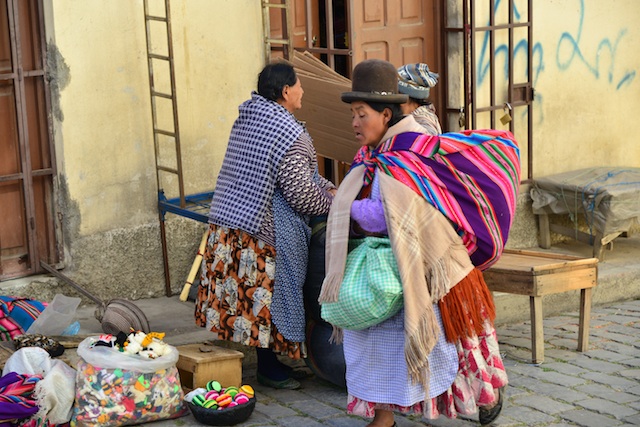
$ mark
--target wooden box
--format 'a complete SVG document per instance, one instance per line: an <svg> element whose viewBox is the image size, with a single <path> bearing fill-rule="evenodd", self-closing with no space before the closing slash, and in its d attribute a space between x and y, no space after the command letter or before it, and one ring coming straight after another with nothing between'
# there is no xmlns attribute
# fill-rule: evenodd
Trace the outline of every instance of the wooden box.
<svg viewBox="0 0 640 427"><path fill-rule="evenodd" d="M179 358L176 365L179 372L182 386L189 389L194 389L200 387L205 387L208 381L215 380L221 383L224 387L231 386L241 387L242 383L242 361L244 357L244 353L234 350L215 346L199 344L189 344L177 347L179 354ZM202 348L207 351L201 351Z"/></svg>
<svg viewBox="0 0 640 427"><path fill-rule="evenodd" d="M499 261L483 273L489 290L530 296L530 311L532 330L532 358L534 363L541 363L544 359L544 347L542 297L546 295L574 290L581 290L578 346L578 351L586 351L588 347L590 313L591 309L591 289L597 285L597 258L581 258L567 255L517 250L505 250Z"/></svg>

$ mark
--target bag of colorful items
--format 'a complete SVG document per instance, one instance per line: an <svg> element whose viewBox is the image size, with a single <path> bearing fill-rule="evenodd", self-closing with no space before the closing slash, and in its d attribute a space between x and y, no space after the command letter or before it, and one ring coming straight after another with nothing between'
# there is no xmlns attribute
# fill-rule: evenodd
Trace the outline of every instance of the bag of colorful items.
<svg viewBox="0 0 640 427"><path fill-rule="evenodd" d="M133 332L128 335L124 333L85 338L78 346L77 353L79 357L76 380L76 396L71 426L123 426L179 417L187 414L187 408L183 402L184 395L176 365L179 355L178 350L162 341L165 333L155 333Z"/></svg>

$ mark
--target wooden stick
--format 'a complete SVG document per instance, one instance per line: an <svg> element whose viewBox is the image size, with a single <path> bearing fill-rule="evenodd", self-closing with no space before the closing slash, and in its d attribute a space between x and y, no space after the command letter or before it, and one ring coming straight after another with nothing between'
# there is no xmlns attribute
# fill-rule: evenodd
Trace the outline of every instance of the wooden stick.
<svg viewBox="0 0 640 427"><path fill-rule="evenodd" d="M179 296L180 301L187 301L190 288L195 278L201 263L208 235L208 228L204 233L195 259L193 263L190 271L186 281L183 287L180 297Z"/></svg>

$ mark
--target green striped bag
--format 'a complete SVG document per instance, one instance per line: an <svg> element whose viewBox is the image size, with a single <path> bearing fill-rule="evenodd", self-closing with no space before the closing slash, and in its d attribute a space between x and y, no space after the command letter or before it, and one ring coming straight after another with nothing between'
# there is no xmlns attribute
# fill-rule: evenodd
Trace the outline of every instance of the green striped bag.
<svg viewBox="0 0 640 427"><path fill-rule="evenodd" d="M362 239L352 239L349 243L349 253L347 257L345 271L337 302L321 303L321 317L326 321L336 326L349 330L361 330L380 323L396 314L401 308L403 304L403 291L397 264L391 248L390 240L386 237L366 237Z"/></svg>

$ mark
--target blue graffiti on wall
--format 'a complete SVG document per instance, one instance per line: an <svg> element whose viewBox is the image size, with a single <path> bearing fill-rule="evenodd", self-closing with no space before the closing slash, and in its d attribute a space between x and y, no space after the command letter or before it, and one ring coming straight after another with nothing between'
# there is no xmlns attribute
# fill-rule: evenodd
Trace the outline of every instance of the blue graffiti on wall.
<svg viewBox="0 0 640 427"><path fill-rule="evenodd" d="M482 85L490 68L490 61L487 54L489 47L490 37L489 32L485 32L479 57L478 68L478 85ZM539 42L533 45L532 50L532 69L533 71L532 82L534 86L540 74L544 69L544 64L543 60L544 54L542 46ZM504 78L508 81L509 69L509 49L507 44L501 44L495 48L495 56L504 55ZM529 45L527 39L522 39L516 43L513 49L514 60L521 54L527 59ZM514 3L514 20L518 22L521 18L521 14ZM494 9L494 15L497 15L500 6L501 0L495 0Z"/></svg>
<svg viewBox="0 0 640 427"><path fill-rule="evenodd" d="M576 36L568 32L563 32L558 42L556 53L556 63L559 69L563 71L569 69L576 59L585 65L590 73L598 80L601 76L601 66L600 61L602 54L609 52L610 62L606 74L608 81L615 84L618 90L630 84L636 77L636 70L623 72L621 76L616 71L616 58L620 41L628 34L626 29L620 30L614 42L609 38L603 38L598 44L596 49L595 58L591 61L585 57L584 48L580 46L585 12L584 0L579 0L580 5L579 22ZM482 85L490 69L490 61L488 54L490 39L490 33L486 31L482 41L478 65L477 84ZM534 87L541 72L545 69L544 58L544 51L542 45L538 42L532 46L532 68L533 72L532 81ZM508 80L509 66L509 48L507 44L501 44L495 48L495 56L504 55L504 79ZM528 40L522 39L517 42L513 48L514 60L520 55L527 56ZM494 15L496 15L503 0L494 0ZM517 22L521 17L518 7L514 4L514 18Z"/></svg>
<svg viewBox="0 0 640 427"><path fill-rule="evenodd" d="M613 43L609 38L603 38L597 46L595 57L592 62L586 59L580 46L580 40L582 35L585 5L584 0L580 0L580 18L576 38L568 32L563 32L557 46L556 61L559 69L564 70L568 69L576 58L580 60L594 76L598 80L601 74L600 65L601 54L608 51L610 55L610 63L607 72L608 81L615 84L617 90L630 84L634 79L636 75L636 71L627 71L614 81L614 75L619 74L615 72L615 67L618 45L621 40L627 33L627 29L622 29ZM569 53L565 56L563 53ZM566 46L565 50L562 46Z"/></svg>

